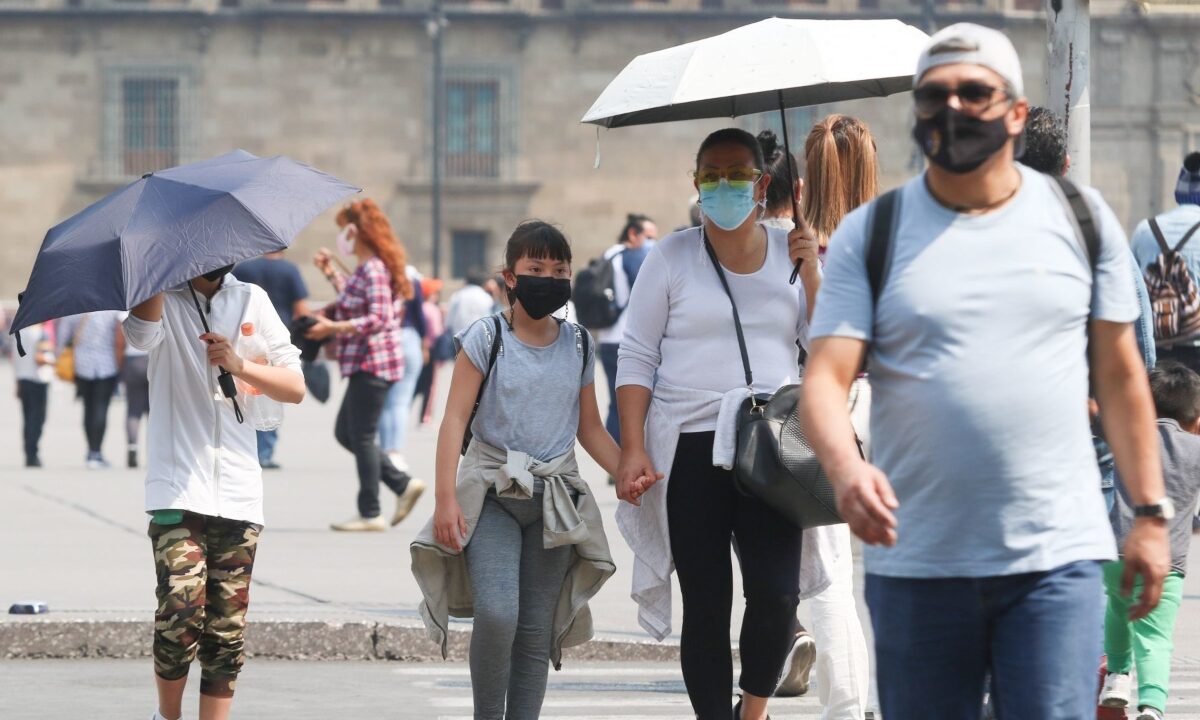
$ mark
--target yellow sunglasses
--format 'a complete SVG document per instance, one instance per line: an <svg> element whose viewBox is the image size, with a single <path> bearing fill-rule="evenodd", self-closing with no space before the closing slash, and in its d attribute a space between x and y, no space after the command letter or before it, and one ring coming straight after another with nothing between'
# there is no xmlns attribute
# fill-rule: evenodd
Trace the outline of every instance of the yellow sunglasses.
<svg viewBox="0 0 1200 720"><path fill-rule="evenodd" d="M719 169L715 168L706 168L694 172L693 176L699 189L708 191L716 189L722 178L726 179L731 187L741 189L749 185L756 183L763 174L761 170L748 166Z"/></svg>

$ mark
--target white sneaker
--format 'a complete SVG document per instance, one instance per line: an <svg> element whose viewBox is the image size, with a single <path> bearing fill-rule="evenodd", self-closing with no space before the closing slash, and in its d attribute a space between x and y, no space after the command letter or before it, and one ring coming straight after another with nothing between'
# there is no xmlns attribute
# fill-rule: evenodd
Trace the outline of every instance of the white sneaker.
<svg viewBox="0 0 1200 720"><path fill-rule="evenodd" d="M396 526L406 518L411 512L416 503L427 487L423 481L417 478L411 478L409 481L405 490L397 499L396 509L391 522L391 526Z"/></svg>
<svg viewBox="0 0 1200 720"><path fill-rule="evenodd" d="M1139 713L1134 720L1164 720L1164 715L1156 709L1152 707L1147 706L1140 709Z"/></svg>
<svg viewBox="0 0 1200 720"><path fill-rule="evenodd" d="M355 516L352 518L340 523L334 523L330 525L332 530L342 532L382 532L388 530L388 525L381 515L373 518L365 518L361 516Z"/></svg>
<svg viewBox="0 0 1200 720"><path fill-rule="evenodd" d="M1099 705L1103 707L1125 708L1129 705L1132 693L1132 683L1130 674L1111 673L1106 676L1104 686L1099 697Z"/></svg>
<svg viewBox="0 0 1200 720"><path fill-rule="evenodd" d="M409 473L409 467L405 457L398 451L389 451L385 453L387 458L395 468L405 473Z"/></svg>
<svg viewBox="0 0 1200 720"><path fill-rule="evenodd" d="M801 631L797 636L794 644L785 661L783 678L775 693L776 697L794 697L801 696L807 693L809 689L810 674L816 659L816 641L808 631Z"/></svg>
<svg viewBox="0 0 1200 720"><path fill-rule="evenodd" d="M150 720L170 720L163 716L157 711L155 711ZM182 714L177 720L183 720Z"/></svg>

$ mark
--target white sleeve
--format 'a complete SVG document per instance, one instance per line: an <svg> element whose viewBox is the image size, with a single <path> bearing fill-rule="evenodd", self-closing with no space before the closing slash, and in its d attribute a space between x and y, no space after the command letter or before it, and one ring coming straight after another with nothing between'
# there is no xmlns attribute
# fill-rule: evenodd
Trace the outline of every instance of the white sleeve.
<svg viewBox="0 0 1200 720"><path fill-rule="evenodd" d="M132 347L140 351L149 352L159 345L166 337L163 320L152 322L141 319L130 313L122 322L126 342Z"/></svg>
<svg viewBox="0 0 1200 720"><path fill-rule="evenodd" d="M284 324L263 290L257 286L251 289L251 302L255 304L258 321L257 328L268 348L268 360L273 367L284 367L301 374L300 350L292 344L290 331Z"/></svg>
<svg viewBox="0 0 1200 720"><path fill-rule="evenodd" d="M1134 284L1130 282L1133 261L1124 230L1114 213L1098 192L1089 188L1085 192L1097 221L1100 238L1100 255L1097 259L1093 280L1091 315L1094 319L1120 323L1131 323L1140 316L1141 310Z"/></svg>
<svg viewBox="0 0 1200 720"><path fill-rule="evenodd" d="M626 320L625 334L620 346L616 386L635 385L653 389L655 374L661 363L661 342L666 328L670 303L670 268L660 248L656 247L649 254L638 274L638 281L634 285L625 314Z"/></svg>

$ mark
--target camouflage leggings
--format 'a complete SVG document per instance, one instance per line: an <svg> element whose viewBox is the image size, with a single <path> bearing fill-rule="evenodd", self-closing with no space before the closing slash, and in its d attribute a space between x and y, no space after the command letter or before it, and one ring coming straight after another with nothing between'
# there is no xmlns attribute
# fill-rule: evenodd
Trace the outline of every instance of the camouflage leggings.
<svg viewBox="0 0 1200 720"><path fill-rule="evenodd" d="M185 677L198 652L202 668L201 694L227 698L233 695L236 678L244 663L243 637L253 563L261 525L185 512L181 524L159 525L152 521L148 532L153 545L157 582L158 609L156 614L153 649L156 673L165 680L175 680Z"/></svg>

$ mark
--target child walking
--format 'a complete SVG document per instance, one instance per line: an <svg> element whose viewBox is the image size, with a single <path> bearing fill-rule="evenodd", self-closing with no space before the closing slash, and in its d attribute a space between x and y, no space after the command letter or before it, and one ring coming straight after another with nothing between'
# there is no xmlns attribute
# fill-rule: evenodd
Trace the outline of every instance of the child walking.
<svg viewBox="0 0 1200 720"><path fill-rule="evenodd" d="M586 329L551 317L570 297L571 249L561 231L546 223L532 220L519 226L507 243L504 276L511 309L474 322L455 339L461 344L438 441L436 471L436 507L433 519L412 544L413 571L425 597L420 609L431 637L446 653L448 616L474 618L469 662L476 720L534 720L540 715L550 661L559 667L563 648L587 642L593 632L587 602L615 571L595 499L580 476L574 453L576 438L608 474L616 473L620 452L600 419L593 383L595 346Z"/></svg>
<svg viewBox="0 0 1200 720"><path fill-rule="evenodd" d="M1165 512L1165 520L1148 520L1167 523L1171 547L1171 570L1164 582L1161 599L1156 608L1142 619L1130 621L1130 610L1143 591L1140 579L1130 589L1123 587L1124 563L1120 561L1105 565L1104 577L1108 600L1105 622L1105 649L1109 673L1098 704L1108 707L1126 708L1132 701L1131 671L1136 664L1138 679L1137 704L1140 711L1135 720L1163 720L1166 708L1175 622L1181 601L1192 527L1192 514L1200 494L1200 399L1200 375L1178 362L1164 360L1150 374L1150 383L1156 409L1166 491L1175 513ZM1120 548L1135 521L1135 513L1127 492L1118 477L1116 502L1110 516Z"/></svg>
<svg viewBox="0 0 1200 720"><path fill-rule="evenodd" d="M244 661L243 638L252 569L263 520L263 492L255 429L242 421L234 402L220 395L217 367L224 368L238 380L281 402L299 403L306 394L297 349L262 288L237 281L229 266L208 273L136 306L124 321L124 334L131 346L149 352L149 425L145 502L157 580L153 651L159 706L151 720L176 720L182 717L182 697L192 661L199 655L201 670L199 720L224 720L229 717L236 681ZM269 366L242 360L231 343L244 323L250 323L267 343ZM199 312L204 313L210 332L204 330Z"/></svg>

